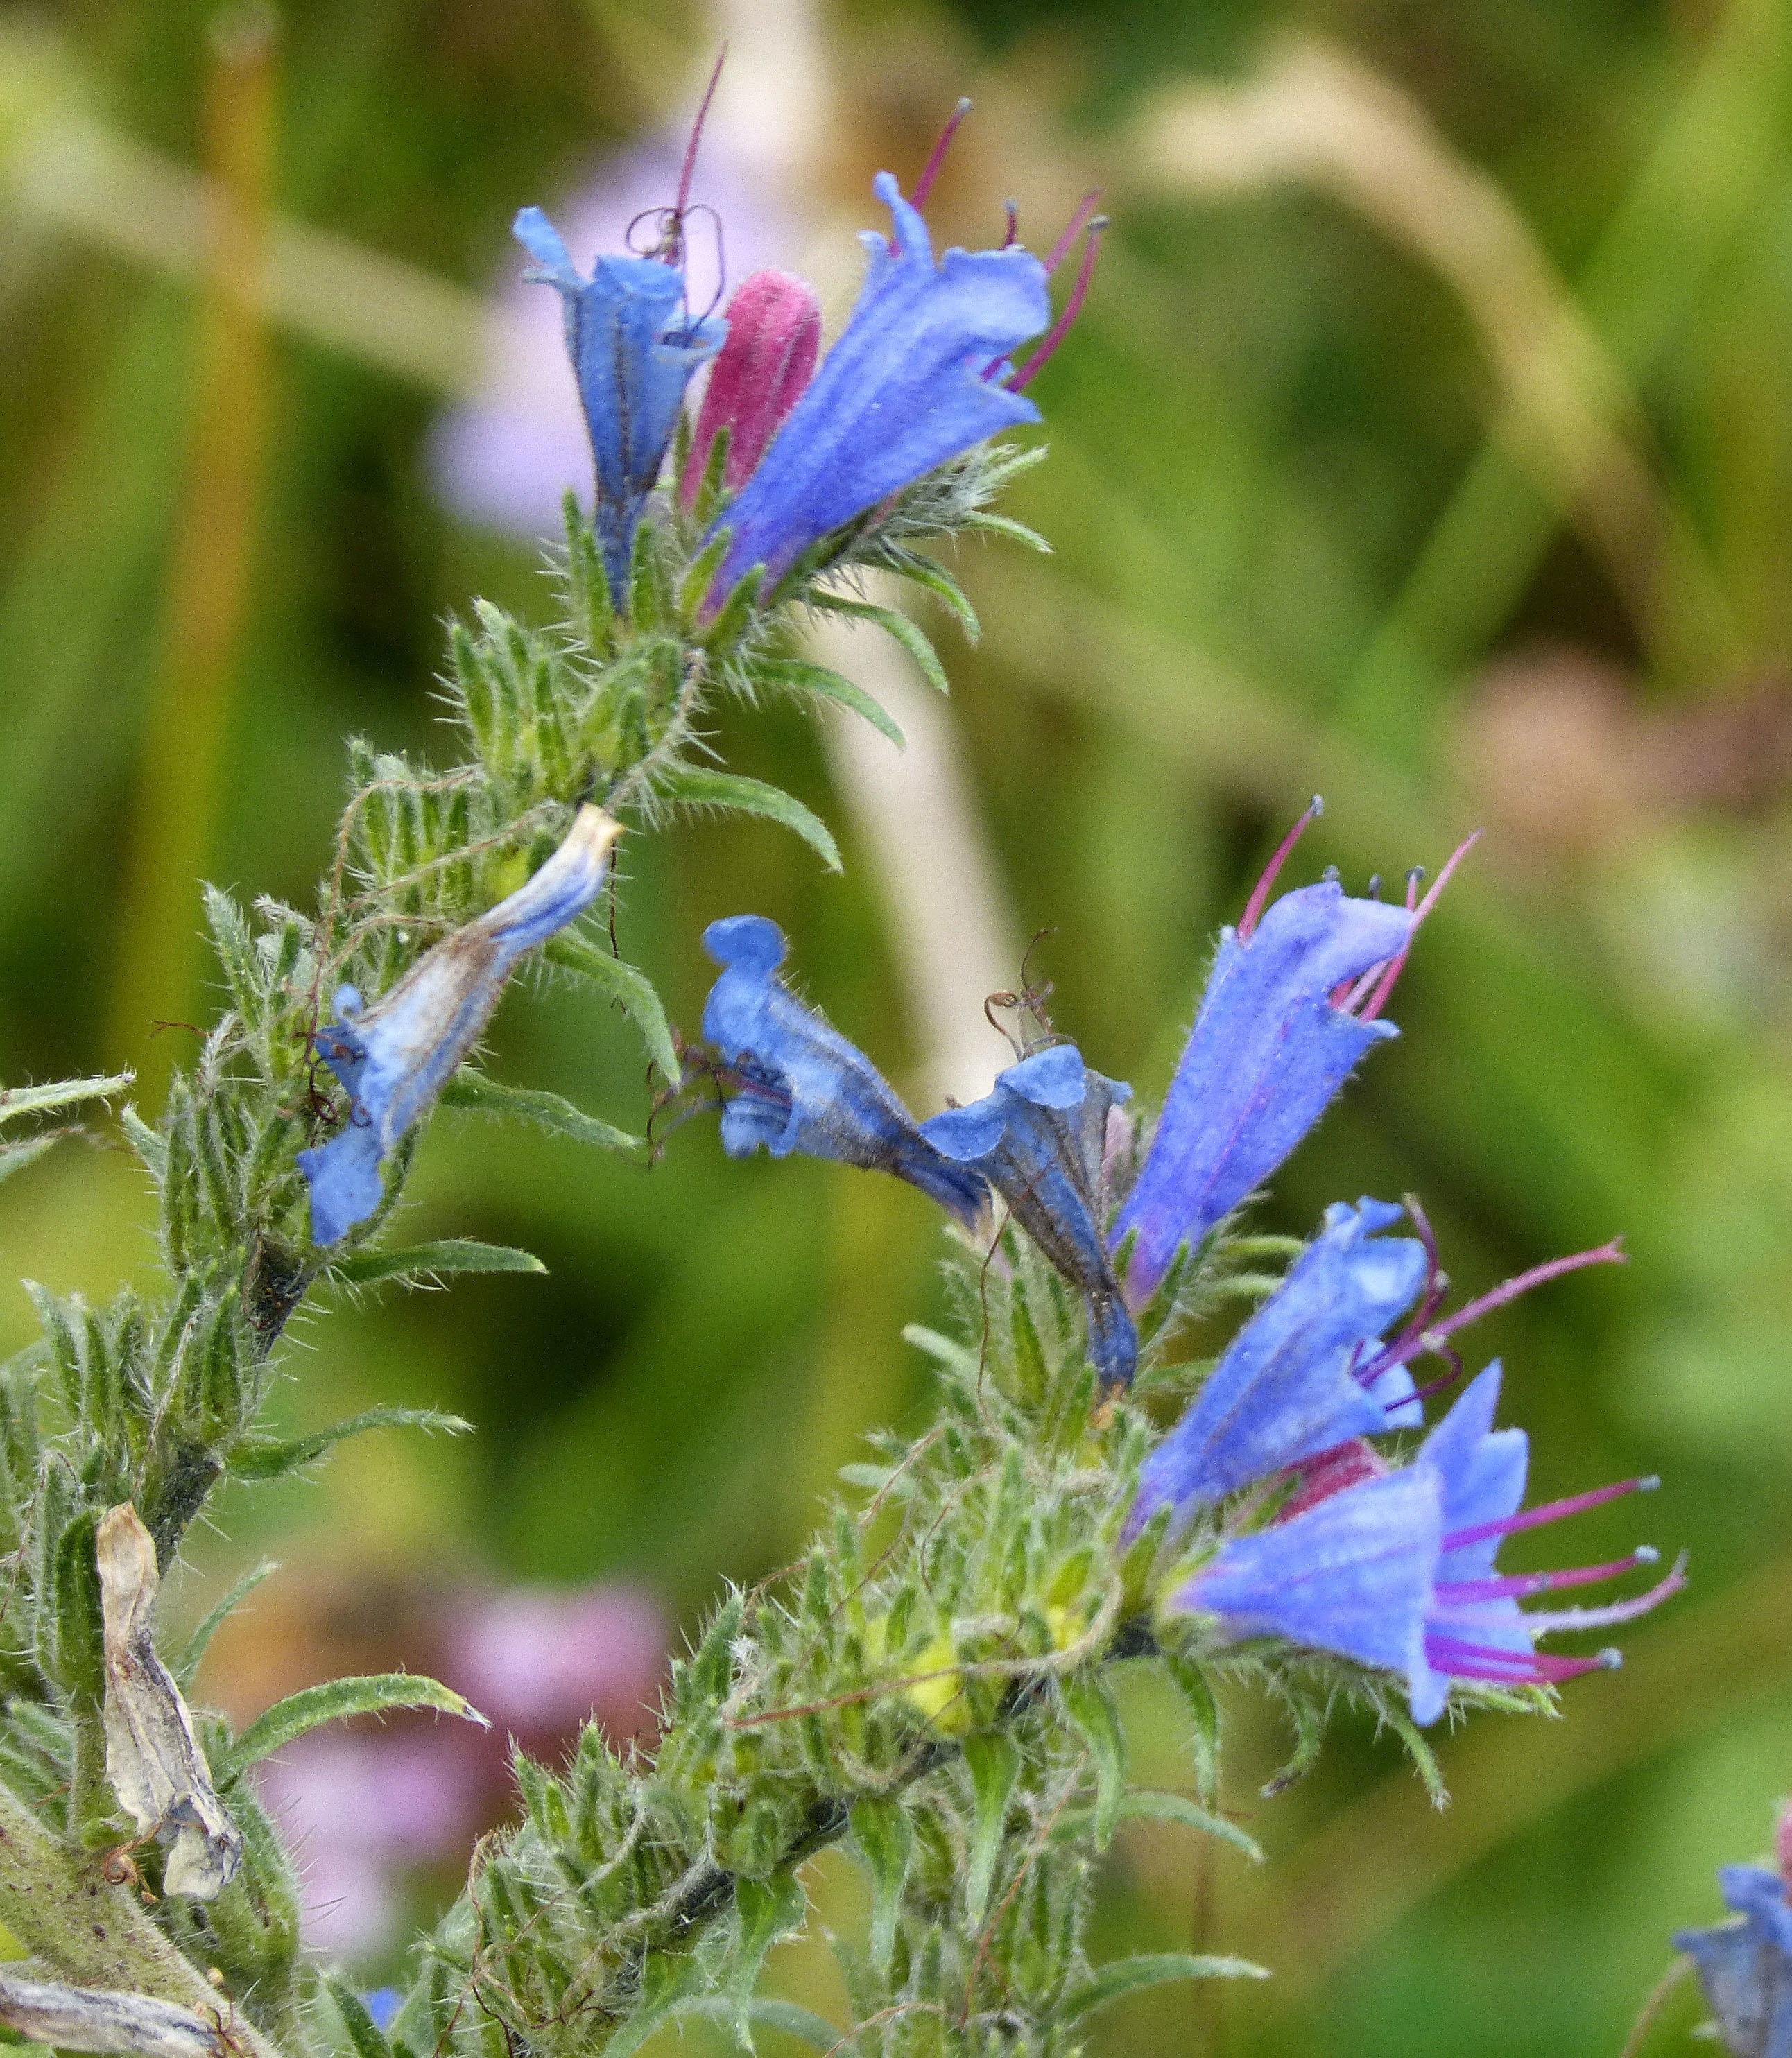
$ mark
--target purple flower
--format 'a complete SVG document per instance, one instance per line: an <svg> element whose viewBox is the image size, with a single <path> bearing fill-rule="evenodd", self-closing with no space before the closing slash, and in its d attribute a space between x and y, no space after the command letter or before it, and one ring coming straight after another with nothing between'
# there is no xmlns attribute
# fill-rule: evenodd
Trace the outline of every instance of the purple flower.
<svg viewBox="0 0 1792 2058"><path fill-rule="evenodd" d="M1082 1291L1087 1307L1091 1354L1105 1386L1130 1385L1137 1359L1137 1338L1104 1246L1100 1225L1102 1173L1109 1111L1130 1099L1130 1088L1088 1070L1075 1047L1062 1043L1036 1053L999 1074L991 1094L967 1107L950 1109L922 1124L922 1134L950 1158L973 1168L1002 1194L1015 1217L1059 1272Z"/></svg>
<svg viewBox="0 0 1792 2058"><path fill-rule="evenodd" d="M618 824L593 806L586 806L558 850L519 891L429 949L392 991L364 1011L356 988L344 983L333 996L337 1021L316 1034L316 1049L352 1098L348 1121L328 1143L300 1152L296 1162L312 1186L312 1236L319 1245L332 1245L375 1211L383 1196L380 1164L406 1131L422 1115L476 1042L495 1008L510 972L523 953L578 916L600 891Z"/></svg>
<svg viewBox="0 0 1792 2058"><path fill-rule="evenodd" d="M626 606L633 538L642 503L655 485L692 376L722 345L727 324L716 317L692 317L682 269L654 257L599 256L589 279L578 274L558 233L538 208L529 207L517 215L514 231L536 262L527 278L554 285L562 293L567 344L591 441L596 475L595 522L612 598L619 608Z"/></svg>
<svg viewBox="0 0 1792 2058"><path fill-rule="evenodd" d="M1792 2058L1792 1917L1786 1878L1764 1868L1734 1864L1718 1868L1718 1881L1725 1901L1743 1921L1677 1933L1673 1943L1695 1960L1702 1987L1725 2044L1732 2052L1753 2058Z"/></svg>
<svg viewBox="0 0 1792 2058"><path fill-rule="evenodd" d="M1402 1217L1399 1206L1365 1198L1355 1210L1340 1203L1327 1210L1323 1228L1275 1292L1239 1331L1190 1409L1146 1462L1127 1527L1134 1534L1158 1508L1172 1505L1182 1517L1277 1471L1363 1436L1420 1419L1410 1377L1402 1365L1390 1365L1365 1383L1365 1373L1377 1362L1369 1349L1413 1303L1428 1273L1428 1252L1420 1241L1380 1235Z"/></svg>
<svg viewBox="0 0 1792 2058"><path fill-rule="evenodd" d="M781 931L766 917L741 916L715 921L704 932L704 949L723 969L705 1005L703 1035L725 1060L721 1138L728 1155L743 1158L761 1146L780 1159L794 1150L894 1174L920 1188L975 1234L986 1222L990 1202L984 1180L936 1150L865 1055L793 994L777 975L788 949Z"/></svg>
<svg viewBox="0 0 1792 2058"><path fill-rule="evenodd" d="M1269 1635L1404 1675L1414 1720L1428 1725L1443 1712L1452 1680L1510 1687L1552 1684L1619 1662L1615 1651L1580 1659L1541 1655L1534 1647L1541 1635L1607 1627L1644 1614L1684 1584L1684 1560L1647 1593L1602 1607L1524 1612L1519 1600L1553 1589L1606 1580L1656 1559L1646 1547L1611 1564L1504 1576L1494 1570L1498 1545L1508 1533L1552 1521L1655 1482L1627 1481L1520 1513L1528 1449L1523 1432L1492 1430L1500 1374L1496 1362L1471 1384L1408 1468L1334 1492L1290 1519L1224 1542L1211 1561L1177 1591L1172 1606L1214 1616L1229 1641Z"/></svg>
<svg viewBox="0 0 1792 2058"><path fill-rule="evenodd" d="M726 314L728 336L712 369L680 488L684 506L692 506L706 470L717 435L725 426L730 435L722 484L729 494L737 493L760 463L765 451L811 380L819 348L821 320L820 304L808 284L781 270L764 270L749 276L730 299Z"/></svg>
<svg viewBox="0 0 1792 2058"><path fill-rule="evenodd" d="M748 570L762 565L773 586L809 546L944 463L1005 428L1040 419L1038 408L1003 381L1006 360L1019 343L1045 329L1051 316L1045 265L1019 245L974 252L951 248L936 264L923 215L903 197L893 174L880 173L873 185L892 216L893 238L864 234L870 264L849 323L741 491L717 519L733 536L711 596L715 604Z"/></svg>

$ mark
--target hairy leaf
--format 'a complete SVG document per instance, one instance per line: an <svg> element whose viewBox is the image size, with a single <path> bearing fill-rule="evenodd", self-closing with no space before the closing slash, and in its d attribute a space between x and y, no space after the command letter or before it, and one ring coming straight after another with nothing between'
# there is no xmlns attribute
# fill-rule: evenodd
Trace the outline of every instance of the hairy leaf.
<svg viewBox="0 0 1792 2058"><path fill-rule="evenodd" d="M116 1075L90 1077L0 1090L0 1126L25 1115L58 1110L86 1101L109 1099L128 1089L134 1075L128 1071Z"/></svg>
<svg viewBox="0 0 1792 2058"><path fill-rule="evenodd" d="M872 622L899 642L916 665L929 684L943 694L949 693L949 682L942 665L928 638L918 626L897 610L832 590L815 592L810 604L819 610Z"/></svg>
<svg viewBox="0 0 1792 2058"><path fill-rule="evenodd" d="M774 821L804 838L830 871L843 870L840 850L830 830L809 808L778 787L745 776L686 764L676 764L657 777L654 789L662 797L682 807L745 812Z"/></svg>
<svg viewBox="0 0 1792 2058"><path fill-rule="evenodd" d="M397 1249L365 1246L330 1263L325 1276L339 1284L362 1285L384 1282L416 1283L455 1273L545 1273L547 1268L536 1256L520 1249L490 1245L472 1239L454 1238Z"/></svg>
<svg viewBox="0 0 1792 2058"><path fill-rule="evenodd" d="M676 1082L681 1074L679 1059L662 1003L654 986L643 973L616 957L586 937L562 932L544 946L547 959L599 986L632 1019L646 1045L650 1059L669 1081Z"/></svg>
<svg viewBox="0 0 1792 2058"><path fill-rule="evenodd" d="M642 1140L583 1112L562 1097L546 1090L519 1088L463 1067L444 1089L440 1097L443 1105L458 1109L523 1119L580 1142L616 1151L639 1151L642 1147ZM527 1266L469 1266L459 1269L528 1269Z"/></svg>
<svg viewBox="0 0 1792 2058"><path fill-rule="evenodd" d="M905 746L905 735L894 719L873 696L850 678L825 666L794 659L768 662L753 667L753 677L780 690L818 697L848 710L868 721L900 749Z"/></svg>
<svg viewBox="0 0 1792 2058"><path fill-rule="evenodd" d="M458 1693L425 1675L399 1672L336 1679L287 1695L254 1721L221 1755L221 1779L240 1776L247 1768L309 1731L333 1720L395 1708L431 1708L489 1728L488 1720Z"/></svg>
<svg viewBox="0 0 1792 2058"><path fill-rule="evenodd" d="M387 1427L413 1427L455 1434L467 1432L471 1425L459 1416L433 1410L385 1407L368 1410L308 1436L291 1440L245 1439L232 1453L228 1468L238 1476L252 1479L276 1479L316 1460L340 1440L366 1431Z"/></svg>
<svg viewBox="0 0 1792 2058"><path fill-rule="evenodd" d="M1256 1863L1263 1860L1262 1847L1243 1829L1225 1817L1203 1808L1184 1795L1174 1792L1135 1788L1126 1794L1119 1810L1120 1819L1154 1819L1174 1822L1230 1842Z"/></svg>
<svg viewBox="0 0 1792 2058"><path fill-rule="evenodd" d="M1059 2011L1061 2020L1075 2020L1126 1996L1167 1984L1213 1978L1269 1978L1268 1969L1236 1957L1179 1953L1141 1954L1115 1961L1097 1969L1091 1979L1067 1995Z"/></svg>

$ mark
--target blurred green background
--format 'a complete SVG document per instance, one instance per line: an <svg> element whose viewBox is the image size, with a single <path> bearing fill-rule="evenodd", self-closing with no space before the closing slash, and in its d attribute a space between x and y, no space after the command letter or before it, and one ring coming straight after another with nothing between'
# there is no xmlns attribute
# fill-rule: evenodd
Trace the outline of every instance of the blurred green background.
<svg viewBox="0 0 1792 2058"><path fill-rule="evenodd" d="M1036 387L1051 454L1014 499L1055 554L979 549L956 567L986 620L979 647L932 621L955 686L940 749L964 776L959 828L991 851L992 931L1043 942L1058 1020L1103 1070L1161 1090L1192 1009L1210 938L1312 790L1329 804L1299 862L1397 877L1484 823L1490 832L1425 934L1394 1011L1405 1029L1287 1170L1269 1214L1303 1234L1333 1198L1420 1193L1460 1291L1623 1230L1633 1261L1554 1287L1486 1324L1543 1496L1659 1469L1647 1533L1694 1553L1691 1591L1627 1639L1627 1669L1568 1689L1564 1722L1478 1722L1441 1748L1455 1805L1435 1815L1395 1748L1344 1723L1312 1779L1271 1805L1256 1795L1289 1742L1261 1705L1236 1702L1225 1796L1271 1853L1258 1872L1161 1825L1125 1831L1103 1881L1102 1949L1233 1948L1276 1969L1265 1986L1137 1999L1102 2023L1096 2048L1134 2053L1615 2053L1679 1925L1715 1915L1714 1865L1760 1852L1792 1765L1792 12L1779 0L964 0L959 6L800 0L307 0L272 15L184 0L74 0L0 22L0 1079L137 1065L151 1098L211 1002L195 944L197 876L303 901L328 860L348 732L443 758L431 697L446 617L479 592L538 614L546 598L526 519L501 526L454 427L567 403L550 316L539 364L483 341L517 205L652 186L722 35L743 79L698 192L846 305L874 169L913 173L958 93L978 99L933 210L944 240L988 239L1010 193L1037 238L1097 182L1115 220L1085 319ZM647 1174L561 1142L443 1117L420 1150L410 1227L528 1246L550 1270L315 1315L295 1336L276 1407L296 1428L398 1400L461 1411L476 1436L352 1444L314 1480L227 1500L180 1588L192 1612L260 1553L288 1566L210 1663L206 1690L240 1714L346 1663L421 1655L456 1593L630 1581L687 1628L721 1587L787 1563L863 1429L925 1404L902 1325L937 1313L932 1219L918 1194L819 1162L729 1164L701 1121ZM763 824L689 824L631 848L618 938L693 1031L707 983L701 925L745 908L784 922L809 991L919 1100L940 1073L889 881L902 840L801 719L731 709L718 722L730 761L790 785L840 832L845 879ZM0 1193L3 1269L101 1295L151 1265L142 1177L101 1126ZM494 1063L638 1130L648 1108L640 1049L626 1024L552 988L506 1004ZM1131 1698L1139 1778L1186 1783L1176 1714L1148 1681ZM781 1952L773 1980L825 2008L838 1992L819 1942ZM1579 1524L1577 1553L1631 1540L1635 1505ZM825 1919L854 1920L849 1866L815 1868ZM452 1851L403 1874L418 1908L453 1884ZM1699 2012L1683 1992L1648 2046L1677 2048ZM30 1334L23 1294L4 1290L0 1351Z"/></svg>

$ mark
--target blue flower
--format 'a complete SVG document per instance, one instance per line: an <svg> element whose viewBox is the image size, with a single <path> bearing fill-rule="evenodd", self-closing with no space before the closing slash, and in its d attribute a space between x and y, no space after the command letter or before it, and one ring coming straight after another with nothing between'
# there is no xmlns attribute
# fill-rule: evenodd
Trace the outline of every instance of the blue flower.
<svg viewBox="0 0 1792 2058"><path fill-rule="evenodd" d="M364 1011L356 988L344 983L333 996L338 1020L316 1035L316 1048L351 1097L347 1124L327 1144L300 1152L296 1162L311 1185L312 1237L319 1245L332 1245L375 1211L383 1198L380 1164L407 1130L423 1114L481 1035L512 967L525 952L576 918L600 891L618 824L594 807L582 807L562 844L520 889L430 949L391 992Z"/></svg>
<svg viewBox="0 0 1792 2058"><path fill-rule="evenodd" d="M1335 1493L1294 1519L1226 1542L1210 1563L1178 1591L1173 1606L1215 1616L1228 1641L1273 1635L1308 1648L1331 1651L1407 1678L1416 1695L1431 1677L1424 1652L1424 1623L1441 1541L1442 1508L1436 1477L1414 1467Z"/></svg>
<svg viewBox="0 0 1792 2058"><path fill-rule="evenodd" d="M781 930L766 917L741 916L713 922L703 934L704 949L724 969L705 1004L704 1036L723 1054L733 1089L723 1106L721 1137L728 1155L744 1158L761 1146L777 1158L796 1151L894 1174L920 1188L975 1234L987 1219L990 1198L983 1180L936 1150L865 1055L789 991L777 975L788 948Z"/></svg>
<svg viewBox="0 0 1792 2058"><path fill-rule="evenodd" d="M1397 1032L1389 1023L1361 1019L1349 1008L1361 992L1337 992L1376 966L1399 958L1416 921L1412 910L1347 896L1329 881L1289 892L1271 904L1257 927L1226 930L1190 1040L1172 1082L1150 1150L1115 1223L1113 1242L1134 1237L1126 1284L1129 1300L1137 1307L1156 1289L1182 1244L1193 1246L1279 1166L1307 1132L1368 1049Z"/></svg>
<svg viewBox="0 0 1792 2058"><path fill-rule="evenodd" d="M1778 1874L1755 1865L1730 1865L1718 1868L1718 1881L1725 1901L1743 1921L1677 1933L1673 1943L1694 1957L1708 2004L1727 2048L1755 2058L1792 2058L1792 1909L1789 1909L1787 1882Z"/></svg>
<svg viewBox="0 0 1792 2058"><path fill-rule="evenodd" d="M1326 1210L1323 1228L1271 1297L1240 1330L1183 1418L1146 1462L1128 1524L1134 1533L1160 1506L1172 1505L1183 1516L1304 1459L1420 1418L1409 1373L1395 1365L1365 1385L1369 1348L1416 1300L1428 1265L1422 1242L1377 1234L1401 1218L1401 1207L1365 1198L1356 1210L1341 1203Z"/></svg>
<svg viewBox="0 0 1792 2058"><path fill-rule="evenodd" d="M1035 1053L1000 1074L990 1095L968 1106L948 1110L922 1124L922 1134L949 1158L972 1167L1002 1194L1018 1222L1061 1273L1083 1292L1088 1313L1091 1356L1105 1385L1130 1384L1137 1360L1137 1339L1105 1250L1100 1227L1102 1170L1110 1110L1130 1098L1130 1088L1090 1071L1073 1045L1060 1044Z"/></svg>
<svg viewBox="0 0 1792 2058"><path fill-rule="evenodd" d="M682 271L654 258L599 256L588 280L573 266L562 240L539 208L528 207L517 215L514 231L536 262L525 277L555 286L562 296L567 343L592 444L596 473L595 522L613 601L626 606L633 538L642 503L656 483L692 376L722 346L727 323L716 317L690 318Z"/></svg>
<svg viewBox="0 0 1792 2058"><path fill-rule="evenodd" d="M1496 1571L1496 1556L1506 1535L1563 1519L1628 1492L1655 1486L1655 1480L1625 1481L1520 1512L1528 1470L1528 1440L1522 1430L1492 1428L1502 1372L1496 1360L1471 1383L1421 1447L1413 1468L1436 1479L1444 1518L1440 1554L1425 1623L1427 1674L1415 1680L1412 1703L1415 1720L1428 1724L1442 1712L1451 1679L1508 1686L1552 1684L1620 1662L1615 1650L1581 1659L1537 1653L1536 1639L1547 1634L1600 1628L1628 1621L1651 1610L1684 1584L1684 1559L1655 1587L1633 1599L1597 1607L1526 1611L1519 1600L1548 1591L1606 1581L1656 1559L1658 1554L1646 1546L1615 1562L1588 1567L1503 1576Z"/></svg>
<svg viewBox="0 0 1792 2058"><path fill-rule="evenodd" d="M1528 1452L1524 1432L1491 1428L1500 1379L1496 1361L1471 1384L1408 1468L1341 1489L1263 1530L1231 1538L1173 1597L1171 1607L1214 1617L1228 1641L1270 1635L1403 1675L1414 1720L1428 1725L1443 1712L1452 1680L1508 1687L1550 1685L1619 1662L1615 1651L1581 1659L1538 1655L1535 1639L1555 1631L1602 1627L1644 1614L1684 1584L1684 1560L1647 1593L1603 1607L1525 1612L1519 1599L1557 1588L1606 1580L1656 1558L1646 1547L1611 1564L1502 1576L1494 1568L1500 1542L1510 1532L1550 1522L1656 1482L1630 1480L1520 1513Z"/></svg>
<svg viewBox="0 0 1792 2058"><path fill-rule="evenodd" d="M936 264L923 215L903 198L893 174L880 173L873 184L893 217L894 242L872 232L861 237L871 256L864 283L849 322L741 491L717 518L733 538L710 597L715 604L751 568L763 565L773 585L808 546L944 462L1005 428L1040 419L1037 407L990 374L1019 343L1045 329L1051 316L1045 267L1019 246L972 252L951 248Z"/></svg>

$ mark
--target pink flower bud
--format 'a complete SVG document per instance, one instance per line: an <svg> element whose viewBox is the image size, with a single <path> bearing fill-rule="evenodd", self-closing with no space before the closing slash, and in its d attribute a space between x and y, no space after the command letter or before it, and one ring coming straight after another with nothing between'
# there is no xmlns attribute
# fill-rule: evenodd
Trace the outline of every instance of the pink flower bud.
<svg viewBox="0 0 1792 2058"><path fill-rule="evenodd" d="M693 442L681 483L681 498L687 509L694 501L718 430L725 425L731 432L724 480L729 492L737 492L753 472L769 443L811 380L818 352L821 329L820 305L809 285L789 273L771 268L750 275L736 292L727 308L728 338L713 365Z"/></svg>
<svg viewBox="0 0 1792 2058"><path fill-rule="evenodd" d="M1288 1476L1297 1481L1295 1492L1277 1515L1278 1522L1290 1520L1345 1488L1386 1475L1389 1468L1379 1452L1365 1440L1359 1437L1323 1452L1289 1470Z"/></svg>

